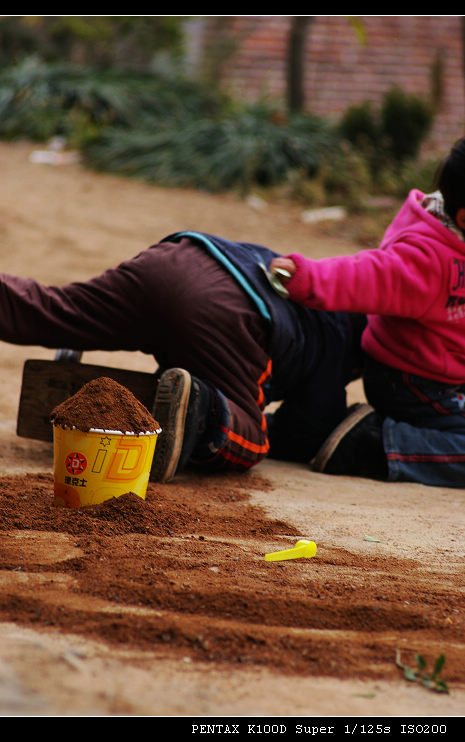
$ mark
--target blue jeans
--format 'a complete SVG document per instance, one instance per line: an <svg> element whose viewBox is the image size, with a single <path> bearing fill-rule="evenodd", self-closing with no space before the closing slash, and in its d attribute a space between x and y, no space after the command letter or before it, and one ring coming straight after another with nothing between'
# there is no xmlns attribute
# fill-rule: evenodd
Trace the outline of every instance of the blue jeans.
<svg viewBox="0 0 465 742"><path fill-rule="evenodd" d="M367 358L364 373L365 392L369 402L383 417L383 441L388 463L390 481L409 481L438 486L465 488L465 385L450 386L390 368Z"/></svg>

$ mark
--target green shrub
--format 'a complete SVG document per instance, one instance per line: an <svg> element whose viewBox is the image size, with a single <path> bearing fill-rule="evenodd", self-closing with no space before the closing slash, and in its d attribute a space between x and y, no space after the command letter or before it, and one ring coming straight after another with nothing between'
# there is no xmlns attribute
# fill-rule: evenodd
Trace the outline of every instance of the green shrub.
<svg viewBox="0 0 465 742"><path fill-rule="evenodd" d="M213 190L235 188L245 192L255 185L267 187L284 181L291 170L299 167L308 178L316 173L326 152L335 150L337 143L336 134L325 121L306 115L295 115L287 118L269 101L240 106L221 94L196 82L179 78L166 78L147 72L112 69L90 69L66 65L46 65L33 58L0 72L0 137L7 139L22 137L43 141L55 135L64 136L70 145L81 150L86 161L93 167L167 184L199 187Z"/></svg>
<svg viewBox="0 0 465 742"><path fill-rule="evenodd" d="M158 55L162 54L176 60L182 52L184 16L71 16L0 16L0 67L10 66L34 55L49 63L78 61L81 64L108 68L117 65L123 65L142 69L149 66Z"/></svg>
<svg viewBox="0 0 465 742"><path fill-rule="evenodd" d="M285 114L270 101L239 105L219 92L194 81L178 77L166 77L147 71L112 68L91 68L45 63L31 57L17 65L0 71L0 137L7 139L25 138L43 142L56 135L62 135L71 147L79 149L91 167L163 184L217 190L237 189L244 194L254 188L285 187L306 205L316 202L342 203L355 210L377 189L398 195L415 175L415 158L430 121L427 110L418 100L393 89L386 97L382 109L376 112L370 103L348 109L337 130L323 119L303 114ZM418 179L415 187L423 187Z"/></svg>
<svg viewBox="0 0 465 742"><path fill-rule="evenodd" d="M359 150L365 151L379 145L379 125L376 114L370 101L366 101L356 106L349 106L341 120L339 129L342 137Z"/></svg>
<svg viewBox="0 0 465 742"><path fill-rule="evenodd" d="M399 165L395 163L388 164L377 174L377 188L385 194L394 196L400 198L404 198L411 189L415 188L425 192L430 192L434 187L434 183L436 172L439 166L440 158L430 157L420 162L416 159L406 160Z"/></svg>
<svg viewBox="0 0 465 742"><path fill-rule="evenodd" d="M0 71L0 136L5 139L24 137L40 141L59 133L79 145L87 143L80 140L79 132L92 130L92 139L96 133L113 126L129 129L138 127L144 118L170 120L173 125L189 116L215 115L222 102L208 90L193 82L175 79L166 80L148 72L125 70L115 68L97 69L66 65L45 64L35 59L27 59L16 66ZM82 126L84 119L88 124Z"/></svg>
<svg viewBox="0 0 465 742"><path fill-rule="evenodd" d="M357 106L348 107L339 124L340 135L365 155L374 174L387 165L385 161L392 160L398 163L417 157L422 143L429 132L433 121L433 112L428 103L419 97L406 93L394 85L384 96L380 108L375 110L371 102L366 101Z"/></svg>
<svg viewBox="0 0 465 742"><path fill-rule="evenodd" d="M255 186L270 187L285 180L289 172L298 167L309 177L317 172L325 152L335 146L335 137L329 126L317 119L306 116L299 116L284 122L277 116L275 110L263 104L251 105L228 110L225 114L212 118L189 116L176 128L163 121L158 128L152 126L150 117L146 118L138 129L111 128L86 149L85 157L93 167L139 177L168 185L191 186L212 190L237 189L245 193Z"/></svg>
<svg viewBox="0 0 465 742"><path fill-rule="evenodd" d="M356 210L361 207L366 200L366 195L372 192L373 181L369 166L366 160L355 148L348 146L343 146L334 152L332 157L327 159L321 170L321 176L324 182L325 190L333 201L344 203L346 207L352 210Z"/></svg>
<svg viewBox="0 0 465 742"><path fill-rule="evenodd" d="M409 158L417 157L422 143L431 128L433 117L432 111L429 105L419 97L407 94L398 87L394 87L385 95L380 114L380 126L382 135L387 142L388 149L394 158L401 162Z"/></svg>

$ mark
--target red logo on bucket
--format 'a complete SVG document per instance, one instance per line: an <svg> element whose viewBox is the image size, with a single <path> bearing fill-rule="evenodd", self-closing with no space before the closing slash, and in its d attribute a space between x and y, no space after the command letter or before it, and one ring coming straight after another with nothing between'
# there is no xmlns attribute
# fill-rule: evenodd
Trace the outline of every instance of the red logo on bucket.
<svg viewBox="0 0 465 742"><path fill-rule="evenodd" d="M82 473L85 469L87 465L87 461L85 457L81 454L77 452L73 452L68 455L65 462L65 466L68 472L74 475Z"/></svg>

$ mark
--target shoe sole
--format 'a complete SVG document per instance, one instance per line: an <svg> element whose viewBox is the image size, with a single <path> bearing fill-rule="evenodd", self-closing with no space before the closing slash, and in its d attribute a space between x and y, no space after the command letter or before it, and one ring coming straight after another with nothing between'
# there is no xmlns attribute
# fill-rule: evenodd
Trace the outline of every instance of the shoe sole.
<svg viewBox="0 0 465 742"><path fill-rule="evenodd" d="M191 376L186 370L176 368L165 371L159 379L152 415L159 423L162 431L157 441L150 478L151 481L168 482L175 476L183 445L184 430L191 388Z"/></svg>
<svg viewBox="0 0 465 742"><path fill-rule="evenodd" d="M341 441L347 434L351 430L363 419L374 410L370 405L364 403L360 403L356 409L337 426L333 432L327 439L313 459L310 462L310 468L316 472L324 473L326 467L328 462Z"/></svg>

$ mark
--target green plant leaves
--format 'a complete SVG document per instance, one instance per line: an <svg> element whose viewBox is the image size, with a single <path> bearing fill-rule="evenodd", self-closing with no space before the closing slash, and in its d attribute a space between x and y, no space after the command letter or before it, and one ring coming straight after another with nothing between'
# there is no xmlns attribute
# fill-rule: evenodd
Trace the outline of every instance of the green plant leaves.
<svg viewBox="0 0 465 742"><path fill-rule="evenodd" d="M324 157L335 154L338 140L332 126L320 118L303 114L286 115L269 102L237 103L198 82L179 77L167 78L147 71L122 69L95 69L68 65L46 64L36 59L25 59L20 64L0 71L0 137L10 139L26 137L40 142L57 135L63 136L70 147L80 150L86 163L95 168L140 178L164 185L187 186L214 191L235 189L246 193L256 186L265 187L283 184L296 169L309 176L317 172Z"/></svg>
<svg viewBox="0 0 465 742"><path fill-rule="evenodd" d="M400 656L400 652L398 649L396 657L396 665L403 670L404 676L408 681L417 682L427 688L436 692L445 693L449 692L448 684L439 676L444 666L446 659L444 654L440 654L436 659L434 663L432 672L429 675L426 671L427 663L422 654L415 654L415 661L418 669L414 669L401 663Z"/></svg>

